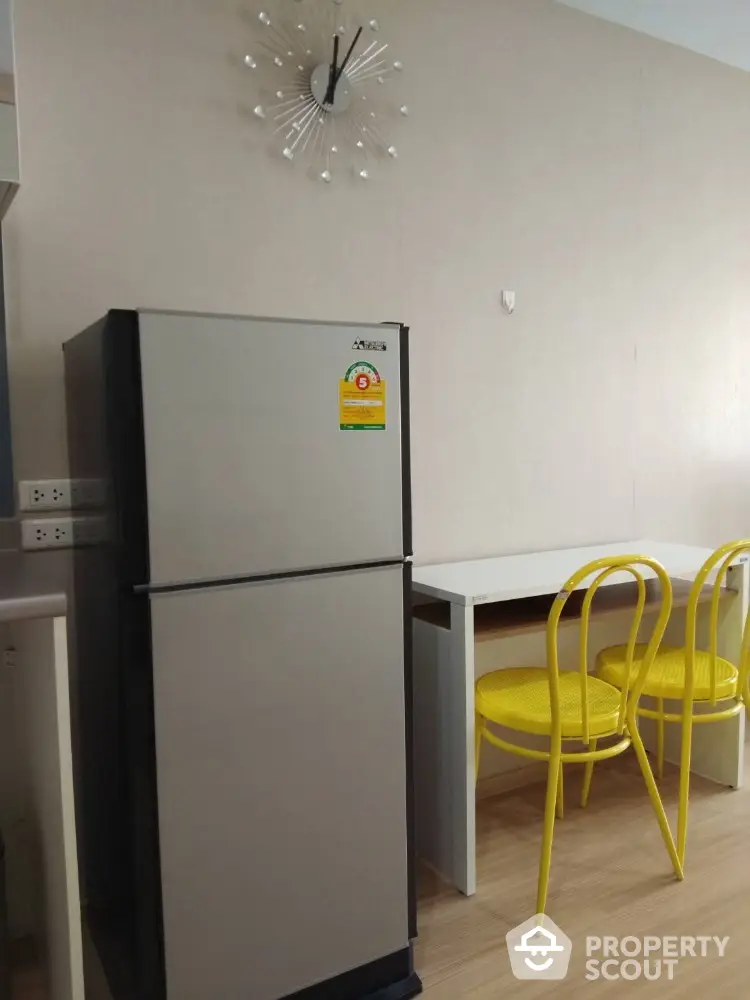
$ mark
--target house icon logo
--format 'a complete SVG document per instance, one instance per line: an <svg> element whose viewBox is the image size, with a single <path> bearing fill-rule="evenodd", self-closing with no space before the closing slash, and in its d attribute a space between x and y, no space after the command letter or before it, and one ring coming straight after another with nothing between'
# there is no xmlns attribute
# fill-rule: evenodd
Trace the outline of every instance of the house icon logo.
<svg viewBox="0 0 750 1000"><path fill-rule="evenodd" d="M508 952L513 972L516 978L523 980L562 980L567 974L572 948L572 942L550 918L543 914L538 914L508 932L506 936Z"/></svg>

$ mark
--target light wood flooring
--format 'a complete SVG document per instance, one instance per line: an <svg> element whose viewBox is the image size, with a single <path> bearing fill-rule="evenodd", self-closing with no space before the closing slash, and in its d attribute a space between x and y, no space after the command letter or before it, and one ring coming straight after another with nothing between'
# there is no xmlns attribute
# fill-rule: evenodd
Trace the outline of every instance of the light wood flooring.
<svg viewBox="0 0 750 1000"><path fill-rule="evenodd" d="M554 996L555 1000L619 999L658 995L661 1000L705 1000L710 997L750 999L746 935L750 928L750 786L734 793L697 778L693 781L686 881L675 882L635 759L630 755L597 765L589 809L577 807L581 767L566 767L566 818L556 826L548 913L573 940L573 954L567 979L561 983L519 982L512 977L504 939L507 930L533 915L541 834L544 785L532 786L481 802L478 809L478 894L466 900L425 870L420 877L420 934L416 949L416 964L424 983L426 1000L532 1000ZM731 935L725 958L684 958L678 963L673 982L585 982L585 936L604 935ZM87 1000L108 1000L108 993L93 950L87 947ZM676 770L669 767L662 788L671 823L675 824Z"/></svg>
<svg viewBox="0 0 750 1000"><path fill-rule="evenodd" d="M562 982L519 982L512 975L505 944L506 931L534 915L538 858L541 843L544 785L530 786L478 804L478 894L469 900L446 887L429 871L420 873L420 932L415 961L424 984L427 1000L500 1000L505 996L529 1000L554 995L556 1000L604 997L608 1000L645 996L702 1000L707 997L750 998L747 937L750 927L750 788L730 792L700 779L693 780L685 881L676 883L635 758L631 754L597 765L588 810L578 808L582 766L566 766L566 817L556 824L548 913L574 942L568 977ZM725 957L681 958L673 981L593 982L585 980L585 937L589 936L731 935ZM676 828L677 772L669 767L661 789L671 824Z"/></svg>

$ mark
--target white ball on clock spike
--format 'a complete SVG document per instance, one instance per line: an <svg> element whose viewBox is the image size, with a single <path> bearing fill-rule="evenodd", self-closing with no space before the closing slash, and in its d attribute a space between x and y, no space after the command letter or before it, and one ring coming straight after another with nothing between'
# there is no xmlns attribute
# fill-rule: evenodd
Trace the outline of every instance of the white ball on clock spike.
<svg viewBox="0 0 750 1000"><path fill-rule="evenodd" d="M398 60L393 63L393 68L397 71L402 71L404 67L402 61Z"/></svg>
<svg viewBox="0 0 750 1000"><path fill-rule="evenodd" d="M375 19L371 19L369 22L369 26L372 31L375 32L379 31L379 22Z"/></svg>
<svg viewBox="0 0 750 1000"><path fill-rule="evenodd" d="M363 180L368 180L369 178L369 172L366 168L362 168L359 172L359 177Z"/></svg>
<svg viewBox="0 0 750 1000"><path fill-rule="evenodd" d="M282 152L282 154L287 160L292 161L294 157L294 151L289 147L285 147Z"/></svg>
<svg viewBox="0 0 750 1000"><path fill-rule="evenodd" d="M362 149L364 148L364 144L362 140L358 140L356 143L357 148Z"/></svg>
<svg viewBox="0 0 750 1000"><path fill-rule="evenodd" d="M320 177L325 183L330 183L332 179L332 175L330 170L326 169L321 172Z"/></svg>
<svg viewBox="0 0 750 1000"><path fill-rule="evenodd" d="M271 22L269 15L266 12L262 11L258 15L259 21L265 26L270 26Z"/></svg>
<svg viewBox="0 0 750 1000"><path fill-rule="evenodd" d="M266 116L265 109L261 105L257 105L254 109L254 114L259 118L264 119Z"/></svg>
<svg viewBox="0 0 750 1000"><path fill-rule="evenodd" d="M409 107L406 105L402 105L399 110L401 115L406 117L410 115Z"/></svg>
<svg viewBox="0 0 750 1000"><path fill-rule="evenodd" d="M397 148L392 145L388 147L387 151L390 156L395 159L398 155Z"/></svg>
<svg viewBox="0 0 750 1000"><path fill-rule="evenodd" d="M331 153L334 154L338 153L338 148L336 145L332 145L331 148Z"/></svg>
<svg viewBox="0 0 750 1000"><path fill-rule="evenodd" d="M251 69L257 69L257 62L253 56L247 53L244 58L244 62L247 67Z"/></svg>
<svg viewBox="0 0 750 1000"><path fill-rule="evenodd" d="M283 67L283 61L279 56L275 56L273 61L276 66L279 67Z"/></svg>

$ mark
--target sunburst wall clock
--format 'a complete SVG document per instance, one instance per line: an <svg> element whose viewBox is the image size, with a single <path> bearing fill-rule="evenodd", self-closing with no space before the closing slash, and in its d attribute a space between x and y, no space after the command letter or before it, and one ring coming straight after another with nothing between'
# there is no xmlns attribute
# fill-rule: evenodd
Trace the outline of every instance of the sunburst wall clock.
<svg viewBox="0 0 750 1000"><path fill-rule="evenodd" d="M378 162L397 159L399 150L389 137L394 122L409 115L408 105L388 101L389 84L403 71L402 61L393 58L388 43L382 40L378 19L358 16L340 0L280 0L257 13L256 34L252 50L244 57L245 65L257 78L259 103L254 107L254 116L269 127L280 157L292 163L305 163L309 175L328 185L336 178L350 175L361 181L369 181Z"/></svg>

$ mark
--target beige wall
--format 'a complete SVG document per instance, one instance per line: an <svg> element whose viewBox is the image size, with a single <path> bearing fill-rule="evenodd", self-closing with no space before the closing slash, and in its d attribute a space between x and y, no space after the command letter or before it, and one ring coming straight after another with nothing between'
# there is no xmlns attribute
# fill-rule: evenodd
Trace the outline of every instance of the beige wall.
<svg viewBox="0 0 750 1000"><path fill-rule="evenodd" d="M399 88L414 112L399 128L400 160L382 170L369 186L316 185L267 153L266 137L248 112L256 96L238 61L251 43L245 3L235 0L25 0L17 8L17 76L24 184L7 219L6 250L10 291L14 429L18 476L53 476L65 471L60 342L111 306L139 306L366 320L402 319L412 324L415 545L419 559L436 559L646 534L684 541L714 541L750 528L750 76L545 0L373 0L372 6L408 66ZM502 287L517 291L517 313L506 318L497 304Z"/></svg>

